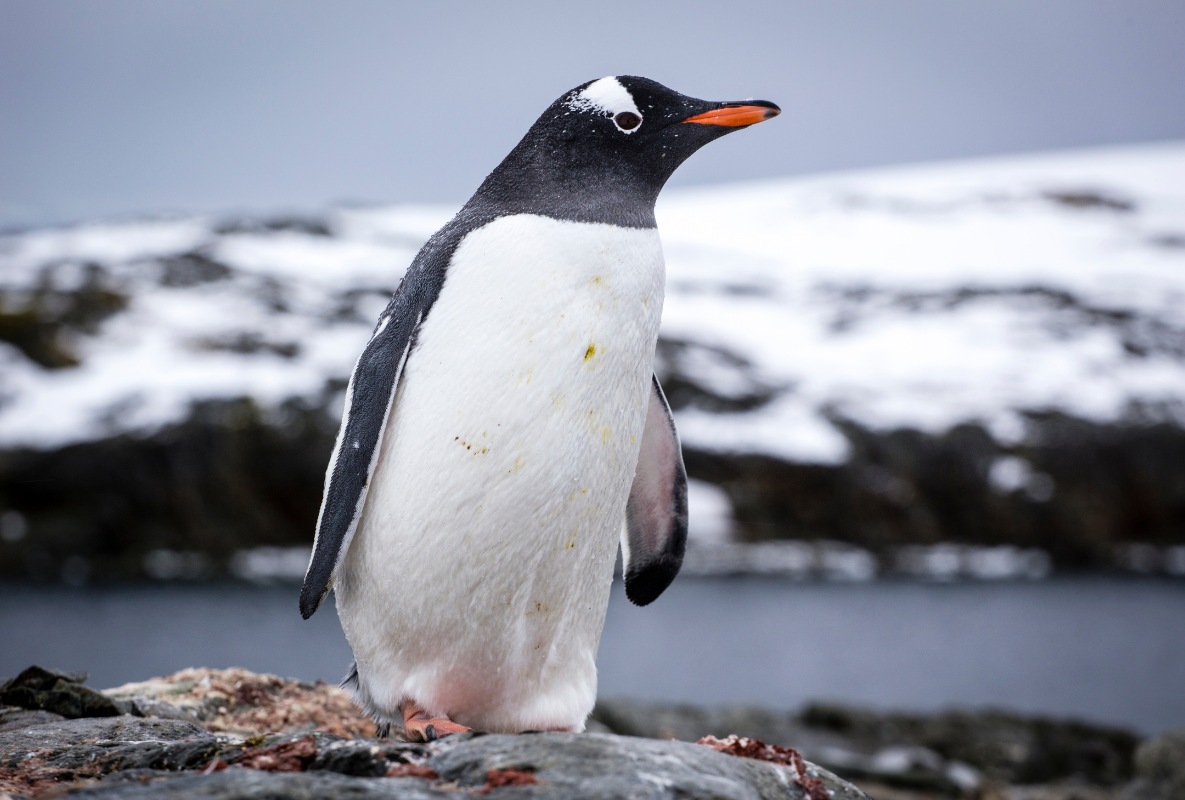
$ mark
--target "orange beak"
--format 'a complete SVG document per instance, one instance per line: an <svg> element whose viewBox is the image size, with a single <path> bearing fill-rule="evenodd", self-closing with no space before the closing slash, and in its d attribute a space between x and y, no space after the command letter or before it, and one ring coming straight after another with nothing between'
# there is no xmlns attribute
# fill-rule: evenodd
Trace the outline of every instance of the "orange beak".
<svg viewBox="0 0 1185 800"><path fill-rule="evenodd" d="M683 123L714 125L729 127L742 127L752 125L772 118L780 114L780 107L762 100L753 104L740 104L730 105L693 116L683 120Z"/></svg>

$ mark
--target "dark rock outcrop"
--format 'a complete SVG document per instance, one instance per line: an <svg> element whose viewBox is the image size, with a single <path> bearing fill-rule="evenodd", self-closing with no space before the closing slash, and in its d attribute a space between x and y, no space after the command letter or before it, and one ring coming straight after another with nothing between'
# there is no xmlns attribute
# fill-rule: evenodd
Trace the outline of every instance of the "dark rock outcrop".
<svg viewBox="0 0 1185 800"><path fill-rule="evenodd" d="M986 546L1003 544L1044 550L1059 569L1116 569L1118 552L1127 544L1146 543L1163 546L1185 544L1185 429L1164 423L1098 424L1055 414L1030 417L1031 436L1024 445L1001 447L983 427L965 424L940 435L907 430L876 432L850 421L839 423L852 448L852 456L842 465L797 464L762 455L726 454L684 449L689 475L723 487L732 501L739 537L750 542L782 538L827 538L857 545L887 558L895 546L947 542ZM1042 484L1003 489L991 480L993 464L1004 458L1022 459Z"/></svg>
<svg viewBox="0 0 1185 800"><path fill-rule="evenodd" d="M109 697L84 685L86 678L86 673L67 673L32 665L15 677L0 684L0 704L49 713L65 718L97 717L114 716L121 712Z"/></svg>
<svg viewBox="0 0 1185 800"><path fill-rule="evenodd" d="M1105 425L1054 415L1031 419L1034 433L1030 443L1005 449L977 426L962 426L940 435L911 431L873 432L849 423L842 427L852 446L852 457L842 465L797 464L762 455L716 453L686 448L685 458L690 476L722 487L732 504L738 538L749 543L785 538L834 540L864 548L879 559L882 571L892 572L900 547L948 542L977 546L1009 545L1048 553L1056 570L1121 569L1129 545L1185 545L1185 430L1166 424ZM146 436L127 434L52 450L0 450L0 509L19 516L23 536L0 538L0 579L50 579L209 578L226 574L237 550L260 546L309 546L337 423L326 410L333 387L316 404L293 399L277 412L266 412L250 400L207 402L194 407L189 419ZM1054 497L1020 486L1005 492L991 482L992 465L1003 458L1023 459L1043 482L1058 488ZM157 551L182 553L186 560L171 570L157 568L149 555ZM1164 571L1157 559L1140 571Z"/></svg>
<svg viewBox="0 0 1185 800"><path fill-rule="evenodd" d="M269 414L247 399L236 401L213 401L195 406L187 420L147 436L125 434L51 450L0 450L0 508L18 516L27 532L18 537L0 537L0 578L71 579L70 563L84 565L82 576L104 579L165 578L209 578L227 574L230 559L238 549L260 545L305 545L318 510L325 465L332 449L336 425L323 410L295 401ZM149 554L162 551L186 554L173 569L154 565Z"/></svg>

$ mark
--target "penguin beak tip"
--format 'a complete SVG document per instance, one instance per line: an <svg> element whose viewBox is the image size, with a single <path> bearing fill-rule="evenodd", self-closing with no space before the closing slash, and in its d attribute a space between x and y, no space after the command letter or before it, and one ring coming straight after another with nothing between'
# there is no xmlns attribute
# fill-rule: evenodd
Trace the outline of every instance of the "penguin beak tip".
<svg viewBox="0 0 1185 800"><path fill-rule="evenodd" d="M682 123L702 124L729 127L745 127L771 119L781 113L780 107L770 101L745 101L733 103L724 103L721 107L683 119Z"/></svg>

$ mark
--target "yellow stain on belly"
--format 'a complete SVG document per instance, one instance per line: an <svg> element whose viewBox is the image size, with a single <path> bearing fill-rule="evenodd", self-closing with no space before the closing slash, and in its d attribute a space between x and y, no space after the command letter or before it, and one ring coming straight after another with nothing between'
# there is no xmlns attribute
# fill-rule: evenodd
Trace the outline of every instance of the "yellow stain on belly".
<svg viewBox="0 0 1185 800"><path fill-rule="evenodd" d="M603 446L607 446L610 442L612 431L610 426L606 425L601 428L601 441Z"/></svg>
<svg viewBox="0 0 1185 800"><path fill-rule="evenodd" d="M597 354L597 347L595 343L590 343L587 347L583 357L583 361L587 363L589 361Z"/></svg>

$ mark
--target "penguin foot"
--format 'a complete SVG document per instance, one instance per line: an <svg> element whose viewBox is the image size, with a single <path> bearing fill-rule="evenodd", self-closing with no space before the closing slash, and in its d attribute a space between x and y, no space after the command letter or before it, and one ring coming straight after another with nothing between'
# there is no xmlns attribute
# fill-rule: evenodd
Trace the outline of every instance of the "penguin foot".
<svg viewBox="0 0 1185 800"><path fill-rule="evenodd" d="M428 742L433 741L443 736L471 731L472 729L454 722L446 717L430 717L424 708L408 700L400 708L404 721L404 733L410 740Z"/></svg>

